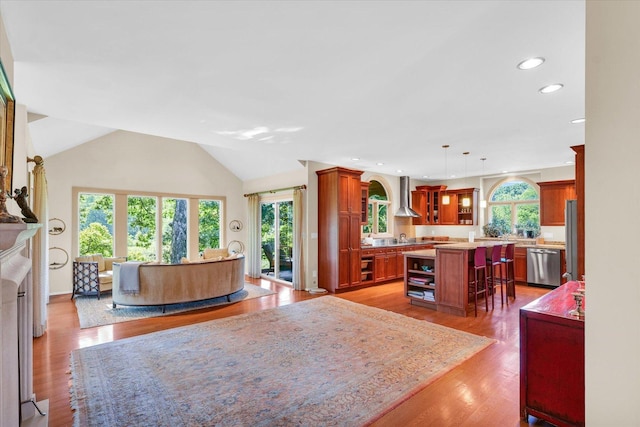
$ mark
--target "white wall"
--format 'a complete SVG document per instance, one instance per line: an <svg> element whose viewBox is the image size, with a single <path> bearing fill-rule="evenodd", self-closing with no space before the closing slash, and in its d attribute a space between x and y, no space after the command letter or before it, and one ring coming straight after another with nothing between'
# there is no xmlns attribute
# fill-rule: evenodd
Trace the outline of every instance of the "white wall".
<svg viewBox="0 0 640 427"><path fill-rule="evenodd" d="M246 224L246 202L243 197L242 182L196 144L123 131L118 131L45 159L45 166L49 191L49 216L64 220L68 228L63 234L50 236L50 245L64 248L72 258L77 255L73 250L73 228L78 226L73 223L72 200L72 187L89 187L98 189L133 190L181 195L218 196L226 197L224 213L223 241L225 245L230 238L227 223L236 218ZM70 293L72 289L71 266L71 261L63 268L50 271L51 294ZM233 239L246 242L246 228L239 233L232 235Z"/></svg>
<svg viewBox="0 0 640 427"><path fill-rule="evenodd" d="M640 285L636 236L640 233L640 192L636 186L640 181L638 162L640 158L640 42L640 2L622 1L586 1L586 131L585 154L586 322L586 422L589 427L610 426L640 426L640 318L638 314L638 304L640 300Z"/></svg>

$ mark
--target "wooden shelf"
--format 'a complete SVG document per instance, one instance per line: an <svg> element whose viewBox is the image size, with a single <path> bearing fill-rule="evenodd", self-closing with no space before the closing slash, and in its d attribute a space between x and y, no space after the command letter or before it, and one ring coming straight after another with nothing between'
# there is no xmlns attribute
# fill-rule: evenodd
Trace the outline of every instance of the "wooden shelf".
<svg viewBox="0 0 640 427"><path fill-rule="evenodd" d="M405 293L411 304L417 305L433 309L437 309L437 285L435 282L435 255L409 255L404 256ZM423 271L422 266L430 267L430 271ZM424 281L424 283L415 283L416 280L420 282Z"/></svg>

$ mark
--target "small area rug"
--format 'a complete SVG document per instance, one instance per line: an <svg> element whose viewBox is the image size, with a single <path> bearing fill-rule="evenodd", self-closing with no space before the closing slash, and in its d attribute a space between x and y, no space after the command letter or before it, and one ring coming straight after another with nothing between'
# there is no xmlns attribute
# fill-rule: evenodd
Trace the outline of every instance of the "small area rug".
<svg viewBox="0 0 640 427"><path fill-rule="evenodd" d="M491 344L494 340L330 296L322 296L285 306L148 334L76 350L71 353L72 381L72 403L75 426L357 426L369 424L445 373Z"/></svg>
<svg viewBox="0 0 640 427"><path fill-rule="evenodd" d="M111 295L102 295L99 301L96 296L76 296L75 301L81 329L86 328L111 324L151 317L164 316L182 312L232 303L240 301L274 294L275 292L245 282L244 289L230 295L230 301L225 297L220 297L189 303L167 305L164 314L161 306L142 306L136 307L119 305L113 310Z"/></svg>

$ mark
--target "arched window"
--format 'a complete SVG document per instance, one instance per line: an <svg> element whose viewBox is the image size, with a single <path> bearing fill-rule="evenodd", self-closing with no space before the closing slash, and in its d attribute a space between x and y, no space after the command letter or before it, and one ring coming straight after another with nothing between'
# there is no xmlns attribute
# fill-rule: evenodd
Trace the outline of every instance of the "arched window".
<svg viewBox="0 0 640 427"><path fill-rule="evenodd" d="M388 199L387 193L383 185L379 181L373 180L369 184L368 215L368 221L367 225L363 226L363 233L368 234L377 234L375 235L390 233L389 224L389 216L390 202Z"/></svg>
<svg viewBox="0 0 640 427"><path fill-rule="evenodd" d="M497 186L491 194L488 202L489 212L489 221L499 227L503 233L507 233L516 232L521 234L527 231L533 231L536 236L539 232L540 214L539 194L537 190L528 182L522 179L515 178L504 182Z"/></svg>

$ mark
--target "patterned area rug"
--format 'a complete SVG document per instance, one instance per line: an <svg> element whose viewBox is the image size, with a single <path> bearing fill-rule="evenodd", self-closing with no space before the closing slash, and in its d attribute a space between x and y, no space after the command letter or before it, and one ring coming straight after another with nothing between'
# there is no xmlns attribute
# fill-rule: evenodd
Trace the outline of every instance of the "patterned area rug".
<svg viewBox="0 0 640 427"><path fill-rule="evenodd" d="M167 305L164 314L161 306L144 306L136 307L119 305L113 310L111 295L103 295L99 301L95 296L76 296L75 302L81 328L86 328L105 325L151 317L163 316L196 309L211 307L274 294L275 292L245 282L244 289L230 295L230 301L225 297L221 297L189 303Z"/></svg>
<svg viewBox="0 0 640 427"><path fill-rule="evenodd" d="M76 350L71 353L72 377L72 401L76 426L357 426L370 423L454 367L491 344L494 340L329 296L324 296L285 306L144 335Z"/></svg>

